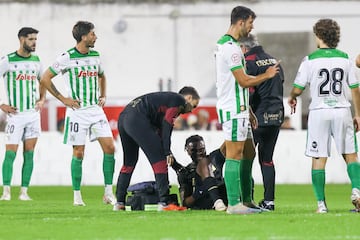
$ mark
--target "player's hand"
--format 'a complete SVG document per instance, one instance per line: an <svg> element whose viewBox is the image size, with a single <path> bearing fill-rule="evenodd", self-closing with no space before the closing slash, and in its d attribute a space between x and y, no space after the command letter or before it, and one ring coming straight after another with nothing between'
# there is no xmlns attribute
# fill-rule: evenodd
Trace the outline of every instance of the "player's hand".
<svg viewBox="0 0 360 240"><path fill-rule="evenodd" d="M291 98L291 96L288 100L288 105L290 106L291 110L291 114L294 114L296 111L297 99L295 98Z"/></svg>
<svg viewBox="0 0 360 240"><path fill-rule="evenodd" d="M249 112L250 113L249 118L250 123L252 128L255 129L257 129L258 125L258 121L256 116L251 109Z"/></svg>
<svg viewBox="0 0 360 240"><path fill-rule="evenodd" d="M73 109L73 110L76 109L80 108L80 102L81 104L80 100L69 98L64 98L63 103L66 107L69 107Z"/></svg>
<svg viewBox="0 0 360 240"><path fill-rule="evenodd" d="M99 99L98 105L101 107L103 107L104 106L106 101L106 97L104 96L100 96Z"/></svg>
<svg viewBox="0 0 360 240"><path fill-rule="evenodd" d="M353 120L354 127L356 132L358 132L360 129L360 117L354 117Z"/></svg>
<svg viewBox="0 0 360 240"><path fill-rule="evenodd" d="M16 114L17 112L17 108L9 105L3 104L1 104L0 108L4 113L9 114Z"/></svg>
<svg viewBox="0 0 360 240"><path fill-rule="evenodd" d="M280 59L276 64L267 68L265 74L266 72L267 76L269 79L274 77L279 71L280 69L279 65L281 61Z"/></svg>
<svg viewBox="0 0 360 240"><path fill-rule="evenodd" d="M35 108L36 111L41 111L41 110L43 107L45 103L45 100L44 99L40 99L36 101Z"/></svg>
<svg viewBox="0 0 360 240"><path fill-rule="evenodd" d="M171 154L170 154L166 156L167 165L170 166L172 166L174 162L174 156Z"/></svg>

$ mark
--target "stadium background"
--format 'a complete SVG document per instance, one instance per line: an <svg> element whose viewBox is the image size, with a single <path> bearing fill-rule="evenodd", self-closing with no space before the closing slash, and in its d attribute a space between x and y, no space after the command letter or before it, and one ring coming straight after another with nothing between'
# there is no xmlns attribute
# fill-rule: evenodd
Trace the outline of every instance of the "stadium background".
<svg viewBox="0 0 360 240"><path fill-rule="evenodd" d="M185 85L191 85L197 88L203 99L199 107L208 109L214 119L215 78L213 54L215 42L226 30L229 25L229 14L234 5L245 5L253 9L257 15L253 32L257 34L261 43L267 51L281 60L286 73L285 96L287 96L299 64L304 56L315 48L311 31L315 20L324 17L331 17L338 21L341 26L342 35L339 48L349 53L351 58L360 52L356 33L360 18L358 1L182 1L99 1L0 1L0 20L2 24L2 39L0 43L0 56L18 49L17 30L23 26L32 26L41 31L38 35L37 53L41 58L45 67L49 66L60 53L74 46L74 40L71 35L71 28L77 20L88 20L95 23L97 36L96 50L100 51L108 80L108 102L106 111L115 134L117 117L123 106L134 97L149 92L161 90L176 90ZM71 185L69 167L71 148L61 144L61 134L56 131L57 121L63 117L63 107L49 95L46 109L42 113L42 124L45 131L39 140L37 150L32 185ZM275 152L274 160L277 168L277 183L310 183L310 161L303 155L306 135L306 131L302 129L302 121L306 116L306 107L309 100L306 94L302 100L303 109L291 118L297 131L282 131ZM101 166L101 153L97 143L90 143L86 150L83 184L94 185L102 185ZM328 182L341 183L348 182L344 165L338 154L333 149L333 157L328 166L327 177ZM193 131L174 132L172 149L179 161L185 163L189 161L183 150L184 140L191 134L198 133ZM151 169L142 153L131 183L153 179ZM208 152L221 145L222 137L221 132L211 131L199 133L205 137ZM121 166L122 156L120 143L116 140L117 149L116 156L116 173ZM254 164L254 175L256 183L261 181L259 168ZM22 156L18 153L14 169L21 169ZM55 83L61 91L65 92L61 77L57 77ZM17 185L20 181L19 171L14 171L13 183ZM171 183L176 183L175 175L170 171ZM3 82L1 80L0 93L4 96ZM4 147L3 136L0 136L0 144ZM4 148L0 147L0 156L4 155ZM338 174L339 168L343 169L342 174Z"/></svg>

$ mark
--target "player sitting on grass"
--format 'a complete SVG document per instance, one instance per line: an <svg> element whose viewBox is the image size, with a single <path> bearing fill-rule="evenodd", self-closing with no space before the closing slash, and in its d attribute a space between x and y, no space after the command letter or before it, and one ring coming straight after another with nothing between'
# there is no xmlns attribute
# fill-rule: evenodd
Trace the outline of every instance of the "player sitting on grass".
<svg viewBox="0 0 360 240"><path fill-rule="evenodd" d="M179 164L175 159L171 166L176 171L180 187L179 189L181 201L184 206L194 209L211 209L213 208L218 211L225 211L227 201L225 185L222 176L222 166L225 161L224 157L219 148L209 154L211 155L206 155L205 144L203 138L198 135L193 135L186 139L185 149L193 161L185 167Z"/></svg>

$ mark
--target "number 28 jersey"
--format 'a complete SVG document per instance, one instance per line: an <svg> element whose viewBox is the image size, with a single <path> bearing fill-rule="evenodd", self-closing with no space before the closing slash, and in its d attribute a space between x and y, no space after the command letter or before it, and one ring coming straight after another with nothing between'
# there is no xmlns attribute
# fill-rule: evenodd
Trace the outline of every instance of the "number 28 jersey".
<svg viewBox="0 0 360 240"><path fill-rule="evenodd" d="M347 98L346 94L347 88L355 88L359 87L359 82L355 76L354 70L347 54L337 49L323 48L315 51L303 59L294 82L294 87L304 90L308 83L310 86L311 104L310 102L309 110L329 108L337 108L350 107L350 103Z"/></svg>
<svg viewBox="0 0 360 240"><path fill-rule="evenodd" d="M62 73L65 79L65 84L68 92L68 96L74 98L80 100L81 107L87 107L98 104L99 94L99 75L103 75L103 70L101 66L99 54L97 51L91 50L86 54L80 53L76 48L72 48L57 58L54 64L48 69L55 75Z"/></svg>

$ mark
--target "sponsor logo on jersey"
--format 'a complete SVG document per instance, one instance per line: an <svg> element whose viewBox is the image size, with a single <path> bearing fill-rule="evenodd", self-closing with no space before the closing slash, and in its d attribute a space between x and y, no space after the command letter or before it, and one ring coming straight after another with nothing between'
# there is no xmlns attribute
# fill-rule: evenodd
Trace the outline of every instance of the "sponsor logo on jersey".
<svg viewBox="0 0 360 240"><path fill-rule="evenodd" d="M241 58L239 54L238 53L234 53L231 57L231 58L234 64L235 63L240 63Z"/></svg>
<svg viewBox="0 0 360 240"><path fill-rule="evenodd" d="M315 141L313 141L311 145L312 148L309 150L312 152L318 152L318 143Z"/></svg>
<svg viewBox="0 0 360 240"><path fill-rule="evenodd" d="M263 59L265 60L260 60L256 61L256 63L258 67L270 65L275 65L277 63L276 59Z"/></svg>
<svg viewBox="0 0 360 240"><path fill-rule="evenodd" d="M79 79L81 77L94 77L98 76L98 72L96 71L92 71L88 70L84 71L82 69L78 74Z"/></svg>
<svg viewBox="0 0 360 240"><path fill-rule="evenodd" d="M37 79L37 76L32 74L21 74L21 73L17 75L15 79L16 80L28 80L32 81Z"/></svg>

